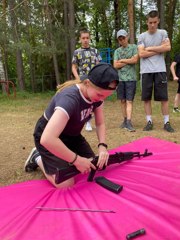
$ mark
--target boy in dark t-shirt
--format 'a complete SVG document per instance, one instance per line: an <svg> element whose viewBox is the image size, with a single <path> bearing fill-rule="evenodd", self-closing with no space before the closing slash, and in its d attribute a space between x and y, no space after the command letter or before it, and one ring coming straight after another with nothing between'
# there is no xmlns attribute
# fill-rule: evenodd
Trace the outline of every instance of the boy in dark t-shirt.
<svg viewBox="0 0 180 240"><path fill-rule="evenodd" d="M180 54L177 54L174 59L174 60L171 65L170 68L171 72L173 76L173 80L176 81L177 81L178 85L177 93L176 93L174 101L174 105L173 112L176 113L180 113L180 109L179 111L178 107L180 103Z"/></svg>

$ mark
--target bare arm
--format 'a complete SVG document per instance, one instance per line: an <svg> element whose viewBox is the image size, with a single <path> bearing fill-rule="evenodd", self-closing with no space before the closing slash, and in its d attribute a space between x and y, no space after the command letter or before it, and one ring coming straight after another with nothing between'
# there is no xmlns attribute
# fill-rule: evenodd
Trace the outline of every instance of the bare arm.
<svg viewBox="0 0 180 240"><path fill-rule="evenodd" d="M75 78L76 79L80 79L79 74L78 76L77 65L76 64L72 64L72 72Z"/></svg>
<svg viewBox="0 0 180 240"><path fill-rule="evenodd" d="M138 47L138 53L140 58L145 58L153 56L157 54L157 52L150 51L146 50L147 49L143 47L145 46L141 45L139 46Z"/></svg>
<svg viewBox="0 0 180 240"><path fill-rule="evenodd" d="M54 112L45 129L41 137L41 144L54 155L68 162L72 162L75 158L76 154L67 147L59 138L59 137L66 125L69 119L68 118L67 114L62 110L59 109ZM84 172L88 170L90 170L90 168L95 168L93 164L85 158L80 156L78 156L78 157L74 164L79 171Z"/></svg>
<svg viewBox="0 0 180 240"><path fill-rule="evenodd" d="M114 60L113 63L114 68L119 69L125 66L127 64L120 61L122 60Z"/></svg>
<svg viewBox="0 0 180 240"><path fill-rule="evenodd" d="M162 53L167 52L171 50L171 45L169 39L165 39L167 40L164 40L160 46L155 46L147 47L146 49L147 51L151 51L159 53Z"/></svg>
<svg viewBox="0 0 180 240"><path fill-rule="evenodd" d="M146 48L142 45L141 44L138 48L139 57L141 58L145 58L149 57L162 53L166 52L171 50L171 45L169 39L164 40L160 46L151 46Z"/></svg>
<svg viewBox="0 0 180 240"><path fill-rule="evenodd" d="M105 142L105 124L103 110L103 106L101 106L105 104L103 104L94 110L96 111L94 112L95 116L96 131L99 142Z"/></svg>
<svg viewBox="0 0 180 240"><path fill-rule="evenodd" d="M100 143L106 143L106 139L105 135L106 135L105 125L103 109L103 103L102 105L95 109L94 114L95 115L96 131L99 142ZM106 165L108 160L109 155L106 148L104 146L100 146L98 149L99 153L99 156L98 165L101 169L105 163Z"/></svg>
<svg viewBox="0 0 180 240"><path fill-rule="evenodd" d="M126 59L114 60L114 64L113 64L116 69L122 68L123 67L128 64L136 64L137 63L139 58L138 55L138 54L135 55L131 57L132 58Z"/></svg>
<svg viewBox="0 0 180 240"><path fill-rule="evenodd" d="M119 60L123 63L128 64L136 64L137 63L139 58L137 53L136 55L135 55L128 59L123 59Z"/></svg>
<svg viewBox="0 0 180 240"><path fill-rule="evenodd" d="M175 68L177 64L176 62L172 62L171 66L170 67L171 72L173 76L173 78L176 82L178 80L178 76L177 78L175 71Z"/></svg>

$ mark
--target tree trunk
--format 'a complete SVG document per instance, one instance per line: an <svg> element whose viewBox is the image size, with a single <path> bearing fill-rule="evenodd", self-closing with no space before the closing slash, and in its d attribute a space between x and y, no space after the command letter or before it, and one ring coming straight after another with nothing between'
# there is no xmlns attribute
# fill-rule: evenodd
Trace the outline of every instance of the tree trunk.
<svg viewBox="0 0 180 240"><path fill-rule="evenodd" d="M5 41L4 39L1 55L2 53L2 62L4 69L4 80L7 81L8 79L8 60L7 45L7 26L8 28L6 20L7 18L7 9L6 0L4 0L2 1L3 9L3 13L2 20L4 24L4 35Z"/></svg>
<svg viewBox="0 0 180 240"><path fill-rule="evenodd" d="M57 85L60 84L60 77L58 67L58 63L56 53L55 54L56 47L53 35L52 29L52 25L51 14L50 15L48 0L46 0L44 1L45 5L45 12L47 16L48 23L47 30L49 31L50 41L51 46L53 50L53 55L52 53L53 59L54 68L56 79L56 83Z"/></svg>
<svg viewBox="0 0 180 240"><path fill-rule="evenodd" d="M129 25L130 41L131 44L135 42L135 37L134 22L134 0L128 0L128 11Z"/></svg>
<svg viewBox="0 0 180 240"><path fill-rule="evenodd" d="M117 36L117 32L120 28L120 1L118 0L114 0L114 7L115 21L114 19L115 23L115 43L117 41L116 34Z"/></svg>
<svg viewBox="0 0 180 240"><path fill-rule="evenodd" d="M71 73L71 58L69 42L68 29L69 29L68 26L68 5L67 0L64 0L64 21L65 37L65 45L66 55L65 53L66 61L66 79L70 79Z"/></svg>
<svg viewBox="0 0 180 240"><path fill-rule="evenodd" d="M102 6L101 11L102 17L102 21L104 25L105 37L106 42L106 46L110 48L112 47L112 42L109 30L109 26L108 21L105 10Z"/></svg>
<svg viewBox="0 0 180 240"><path fill-rule="evenodd" d="M74 6L74 0L70 0L68 1L69 17L69 21L70 37L70 64L69 68L71 73L71 61L73 54L73 53L75 49L75 20L74 15L75 17Z"/></svg>
<svg viewBox="0 0 180 240"><path fill-rule="evenodd" d="M6 80L5 77L5 73L2 60L2 56L0 52L0 80L6 81L4 80ZM4 89L4 88L3 87L3 89Z"/></svg>
<svg viewBox="0 0 180 240"><path fill-rule="evenodd" d="M36 90L36 84L34 68L33 62L32 58L33 60L32 54L30 49L28 53L27 53L29 65L30 78L32 91L35 92ZM31 45L32 47L33 43L32 45L31 33L32 28L30 18L30 14L28 0L26 0L24 3L26 11L26 17L27 33L27 37L28 41Z"/></svg>
<svg viewBox="0 0 180 240"><path fill-rule="evenodd" d="M99 29L98 18L99 20L98 15L99 15L97 10L96 9L94 18L95 20L95 25L94 23L95 29L95 36L96 46L98 44L100 40L99 35Z"/></svg>
<svg viewBox="0 0 180 240"><path fill-rule="evenodd" d="M18 82L20 90L25 90L24 72L23 61L22 56L22 52L20 48L18 47L17 46L16 55L16 64L17 70ZM14 11L15 7L15 5L14 0L9 0L10 17L12 28L14 40L15 44L18 44L19 40L18 25L18 19L17 19Z"/></svg>
<svg viewBox="0 0 180 240"><path fill-rule="evenodd" d="M143 7L143 0L141 0L140 5L140 19L139 30L141 34L142 32L142 17L143 9L142 11Z"/></svg>
<svg viewBox="0 0 180 240"><path fill-rule="evenodd" d="M70 1L64 0L64 26L66 34L65 36L66 40L65 43L66 41L66 79L70 79L72 78L71 75L71 68L72 64L71 62L72 58L75 48L75 19L74 4L74 0L68 0Z"/></svg>
<svg viewBox="0 0 180 240"><path fill-rule="evenodd" d="M164 0L159 0L158 3L158 7L160 18L160 24L159 25L161 29L163 29L165 25L165 21L164 14L165 16L164 12L164 8L165 4Z"/></svg>
<svg viewBox="0 0 180 240"><path fill-rule="evenodd" d="M5 78L5 73L3 65L1 51L0 54L0 81L7 81ZM6 87L6 86L7 85L3 84L0 83L0 87L2 85L2 90L4 94L7 90Z"/></svg>

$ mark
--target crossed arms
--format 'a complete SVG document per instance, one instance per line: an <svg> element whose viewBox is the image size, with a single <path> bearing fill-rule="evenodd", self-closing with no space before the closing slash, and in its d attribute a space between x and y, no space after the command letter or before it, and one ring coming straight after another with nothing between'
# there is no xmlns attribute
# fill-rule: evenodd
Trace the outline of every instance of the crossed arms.
<svg viewBox="0 0 180 240"><path fill-rule="evenodd" d="M141 58L145 58L153 56L158 54L167 52L171 50L171 45L169 39L165 39L167 40L162 41L161 45L157 46L153 46L147 47L146 48L142 45L138 46L138 51L140 59Z"/></svg>
<svg viewBox="0 0 180 240"><path fill-rule="evenodd" d="M123 67L128 64L136 64L138 61L138 54L135 55L131 57L132 58L126 59L114 60L114 64L113 64L116 69L122 68Z"/></svg>

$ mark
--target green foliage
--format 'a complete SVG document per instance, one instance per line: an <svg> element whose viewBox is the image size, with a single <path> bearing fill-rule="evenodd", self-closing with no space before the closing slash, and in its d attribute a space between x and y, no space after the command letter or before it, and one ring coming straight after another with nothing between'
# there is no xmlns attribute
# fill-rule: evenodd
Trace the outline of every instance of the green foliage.
<svg viewBox="0 0 180 240"><path fill-rule="evenodd" d="M92 38L92 46L99 48L110 48L115 49L117 46L115 23L114 0L88 0L84 1L78 0L74 0L75 16L75 28L70 30L65 28L64 19L64 3L69 1L59 0L49 0L48 5L51 22L49 22L47 11L47 7L44 2L39 0L35 1L25 0L27 1L18 1L14 0L15 7L13 11L9 11L9 1L5 1L7 6L3 6L4 1L0 1L0 47L3 58L3 63L7 65L8 79L13 81L18 86L17 67L17 60L16 56L17 50L21 50L25 77L25 82L26 90L32 91L32 75L34 75L35 86L35 91L45 91L49 89L55 89L56 81L53 58L54 53L57 57L61 83L65 81L66 69L66 48L70 48L67 44L67 39L71 38L72 30L75 34L76 47L80 45L78 43L79 35L79 28L86 27L90 30ZM135 18L135 25L136 39L140 31L140 20L142 24L141 31L147 30L145 16L151 8L157 8L157 1L152 1L148 0L144 1L141 10L140 1L134 0ZM175 53L179 51L180 47L180 35L179 31L180 25L180 4L178 0L174 19L175 19L173 28L174 30L171 55L173 59ZM128 30L128 0L119 0L119 12L120 24L118 28L124 28ZM11 20L14 11L16 18L15 27L17 34L17 40L15 38ZM168 0L165 5L167 7L170 1ZM164 12L167 16L167 11Z"/></svg>
<svg viewBox="0 0 180 240"><path fill-rule="evenodd" d="M175 33L177 34L174 36L172 47L171 54L171 59L173 59L176 54L179 53L180 53L180 31Z"/></svg>
<svg viewBox="0 0 180 240"><path fill-rule="evenodd" d="M174 56L178 53L180 53L180 3L178 0L176 10L175 12L174 25L175 32L174 30L173 35L173 39L172 46L171 55L171 59L174 59Z"/></svg>

